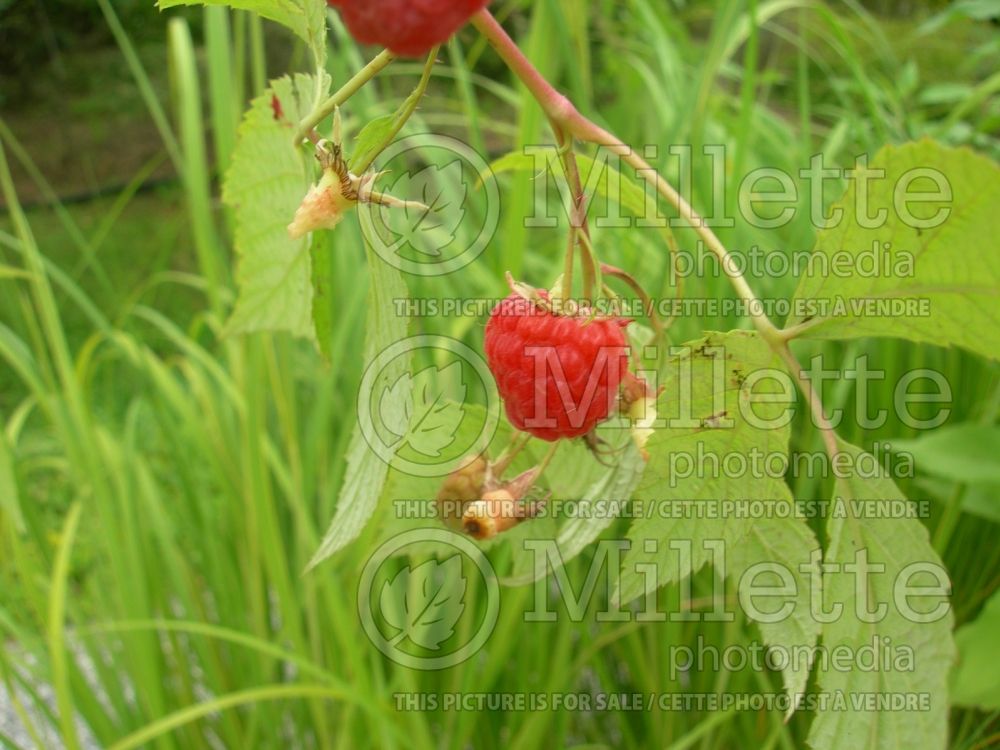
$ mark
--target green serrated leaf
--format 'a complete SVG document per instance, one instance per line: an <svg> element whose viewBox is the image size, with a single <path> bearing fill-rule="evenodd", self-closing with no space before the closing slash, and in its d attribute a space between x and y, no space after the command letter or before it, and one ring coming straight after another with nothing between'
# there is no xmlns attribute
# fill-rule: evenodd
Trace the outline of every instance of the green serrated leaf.
<svg viewBox="0 0 1000 750"><path fill-rule="evenodd" d="M272 82L272 88L253 101L240 126L237 145L223 185L223 200L233 208L235 216L235 243L238 256L237 280L239 288L238 301L226 328L228 333L243 333L265 330L282 330L317 340L317 325L313 318L313 274L310 261L309 238L291 239L287 228L312 181L312 166L293 146L294 127L312 108L317 92L315 77L299 74L294 79L285 77Z"/></svg>
<svg viewBox="0 0 1000 750"><path fill-rule="evenodd" d="M776 420L791 404L778 402L747 405L749 396L740 379L759 370L785 372L778 358L756 334L738 330L725 334L715 334L686 346L670 363L657 409L658 416L667 420L667 426L657 429L647 443L649 460L635 496L646 503L659 503L719 505L721 498L776 500L788 496L783 479L766 476L712 476L695 471L679 476L671 475L672 455L683 454L696 464L701 456L717 455L720 466L727 456L759 450L765 455L788 452L789 425L774 429L760 429L745 418L750 408L759 419ZM712 513L679 512L674 514L651 513L635 520L629 531L630 548L623 561L615 601L624 604L663 585L684 579L710 561L712 552L703 545L708 540L721 540L729 550L748 535L752 521L719 511ZM684 560L669 544L675 539L691 542L690 560ZM655 581L646 575L652 564L655 568Z"/></svg>
<svg viewBox="0 0 1000 750"><path fill-rule="evenodd" d="M851 257L851 276L807 271L796 292L792 309L816 300L826 308L794 317L788 325L808 322L801 335L815 338L838 339L877 336L893 336L945 346L956 345L995 359L1000 351L1000 318L995 301L1000 294L1000 258L991 241L1000 234L1000 166L970 150L947 148L929 140L883 149L872 160L870 170L885 169L885 177L869 181L867 206L858 207L857 180L853 180L841 203L843 218L838 226L819 232L814 254L830 256L845 253ZM912 226L900 218L895 195L904 176L915 170L932 170L947 179L952 199L918 202L907 208L916 220L928 221L928 226ZM882 272L872 274L858 258L876 251L879 259L888 242L888 261ZM873 217L885 210L887 219L874 229L861 226L863 212ZM927 176L910 185L910 191L937 191ZM913 301L911 312L893 313L885 304ZM949 212L943 220L930 221L941 211Z"/></svg>
<svg viewBox="0 0 1000 750"><path fill-rule="evenodd" d="M1000 593L994 593L975 620L959 628L954 635L958 653L958 663L951 678L951 698L953 704L978 708L985 711L1000 711L1000 672L997 668L997 634L1000 630Z"/></svg>
<svg viewBox="0 0 1000 750"><path fill-rule="evenodd" d="M356 425L347 454L347 469L334 518L307 569L311 569L357 538L375 511L390 467L371 448L360 428ZM403 339L407 331L407 319L394 314L396 301L408 298L408 291L399 271L380 260L370 248L366 248L370 276L365 360L368 364L394 343ZM409 394L401 391L384 393L379 405L380 413L387 416L393 424L398 422L394 415L404 412ZM396 382L409 368L409 355L400 355L388 363L380 373L385 382Z"/></svg>
<svg viewBox="0 0 1000 750"><path fill-rule="evenodd" d="M811 557L820 546L805 520L792 514L776 513L767 517L753 519L748 534L729 554L727 572L730 579L737 583L755 565L762 563L779 565L790 574L795 586L795 595L788 598L794 607L788 616L775 622L759 622L758 626L767 645L780 647L793 654L799 649L814 649L821 627L810 611L810 584L819 577L819 562ZM793 702L785 715L790 716L799 698L804 695L812 662L791 658L782 673L783 686ZM786 489L782 503L793 503L790 492ZM754 583L748 579L744 585Z"/></svg>
<svg viewBox="0 0 1000 750"><path fill-rule="evenodd" d="M874 479L850 474L835 481L835 506L845 512L830 511L827 522L828 544L823 564L837 567L823 572L824 613L842 605L842 615L822 627L823 647L829 651L839 648L855 655L861 647L883 647L887 639L892 648L913 648L912 669L840 669L820 666L817 679L822 693L845 696L849 711L821 706L811 727L807 743L816 750L863 747L875 750L916 747L928 750L947 747L947 675L956 653L952 635L953 617L950 610L935 622L918 623L901 612L895 586L902 571L912 564L926 564L943 571L942 563L930 544L926 528L915 518L881 517L858 518L851 509L851 501L906 500L893 481L882 473ZM864 703L866 695L928 694L928 710L882 710ZM842 569L845 564L856 565L859 552L867 553L869 569L865 601L857 599L859 575ZM884 616L873 623L858 616L859 607L868 612L885 604ZM856 460L864 451L841 441L840 448ZM931 604L913 602L912 609L924 613L932 609ZM918 578L912 585L929 586L932 582Z"/></svg>
<svg viewBox="0 0 1000 750"><path fill-rule="evenodd" d="M224 5L236 9L254 12L263 17L286 26L307 43L313 52L317 65L317 69L322 69L325 62L326 12L326 4L324 0L156 0L160 10L183 5Z"/></svg>
<svg viewBox="0 0 1000 750"><path fill-rule="evenodd" d="M380 594L380 610L389 625L397 630L392 642L399 642L406 638L421 647L429 650L438 650L441 644L454 634L454 628L464 609L465 582L462 573L462 557L456 554L440 563L432 558L414 568L404 567L391 582L385 583Z"/></svg>
<svg viewBox="0 0 1000 750"><path fill-rule="evenodd" d="M412 408L413 376L408 372L404 372L393 383L387 384L379 401L379 409L381 422L386 429L394 435L403 438L407 434ZM404 409L393 408L393 404L404 403Z"/></svg>

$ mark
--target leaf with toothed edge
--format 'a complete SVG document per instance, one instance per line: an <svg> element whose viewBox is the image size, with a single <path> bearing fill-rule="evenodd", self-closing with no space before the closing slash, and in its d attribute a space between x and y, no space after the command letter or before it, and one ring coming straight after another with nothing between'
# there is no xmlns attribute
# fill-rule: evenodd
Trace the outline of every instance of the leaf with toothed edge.
<svg viewBox="0 0 1000 750"><path fill-rule="evenodd" d="M301 75L273 80L270 89L253 101L239 128L238 141L223 186L223 200L234 209L238 293L237 303L226 326L228 334L281 330L317 341L316 324L313 317L313 272L310 254L311 235L293 240L287 229L312 181L314 169L311 159L296 149L293 143L294 126L311 108L316 98L317 81L313 76Z"/></svg>
<svg viewBox="0 0 1000 750"><path fill-rule="evenodd" d="M822 637L825 650L844 649L855 655L862 648L875 648L880 655L886 638L893 649L912 649L912 668L870 669L853 668L847 671L820 665L817 682L822 693L846 696L848 710L821 707L811 725L807 742L815 750L861 747L877 750L901 748L943 749L947 746L948 674L954 660L953 618L947 596L933 593L939 574L948 580L940 559L930 544L926 527L915 517L859 517L851 510L853 501L906 500L893 481L880 471L875 479L851 473L835 481L835 501L848 512L828 513L827 526L828 543L823 566L838 566L823 571L824 613L842 606L842 614L822 627ZM896 696L928 696L927 705L883 711L864 702L867 696ZM899 583L929 592L904 596L915 617L899 610ZM839 440L839 448L853 458L853 467L865 451ZM858 564L860 554L867 554L868 574L843 570L843 566ZM861 576L866 580L864 602L857 599ZM916 603L916 598L933 600Z"/></svg>
<svg viewBox="0 0 1000 750"><path fill-rule="evenodd" d="M995 359L1000 351L1000 321L995 300L1000 296L1000 257L990 239L1000 236L1000 166L966 148L948 148L930 140L883 148L873 158L866 172L870 176L866 206L859 202L858 180L854 180L836 210L843 210L839 225L819 231L812 262L839 256L851 258L850 275L807 271L799 284L791 307L819 303L816 317L793 317L788 325L804 324L802 337L840 339L874 336L892 336L944 346L959 346ZM913 301L913 314L883 314L877 306L894 302ZM882 219L876 226L863 226L862 213ZM878 262L877 274L867 267ZM864 312L869 304L874 312Z"/></svg>

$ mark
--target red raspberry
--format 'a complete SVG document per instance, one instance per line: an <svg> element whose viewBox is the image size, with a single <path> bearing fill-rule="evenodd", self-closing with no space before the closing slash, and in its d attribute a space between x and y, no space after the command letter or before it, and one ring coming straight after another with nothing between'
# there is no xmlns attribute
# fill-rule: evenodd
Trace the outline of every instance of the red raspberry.
<svg viewBox="0 0 1000 750"><path fill-rule="evenodd" d="M610 414L615 404L619 384L627 371L628 361L624 328L626 320L598 320L587 317L558 316L544 310L513 292L493 310L486 327L484 346L488 364L495 378L510 421L516 428L548 441L582 436Z"/></svg>
<svg viewBox="0 0 1000 750"><path fill-rule="evenodd" d="M478 11L487 5L490 0L327 0L329 5L339 10L350 32L358 42L383 46L398 55L417 57L425 55L433 47L446 41Z"/></svg>

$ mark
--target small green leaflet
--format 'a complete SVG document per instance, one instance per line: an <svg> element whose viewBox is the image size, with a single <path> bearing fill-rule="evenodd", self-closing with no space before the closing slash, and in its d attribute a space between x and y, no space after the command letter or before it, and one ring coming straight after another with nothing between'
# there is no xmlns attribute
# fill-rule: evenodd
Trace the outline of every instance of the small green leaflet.
<svg viewBox="0 0 1000 750"><path fill-rule="evenodd" d="M916 518L857 517L851 502L878 500L906 500L892 480L881 473L877 478L864 478L853 474L836 480L834 505L848 512L829 512L827 523L828 544L823 565L856 565L859 552L868 556L867 595L863 602L856 597L862 574L828 569L823 572L824 613L842 605L841 616L822 626L823 645L828 651L848 649L852 653L888 638L893 648L913 648L912 670L898 668L842 671L832 667L818 670L819 689L826 694L845 696L849 710L819 710L809 731L808 744L816 750L863 747L875 750L918 747L927 750L946 747L948 698L947 676L955 656L951 609L934 622L919 622L900 609L897 587L900 580L917 587L930 587L935 582L925 573L899 578L912 565L928 566L943 572L942 563L930 545L926 528ZM925 694L929 694L929 710L880 710L865 704L852 704L874 694ZM947 597L931 597L929 588L926 595L905 601L919 615L928 614ZM865 452L841 440L840 449L856 459ZM879 610L884 605L884 611L860 618L858 612ZM884 570L871 570L871 566L884 566Z"/></svg>
<svg viewBox="0 0 1000 750"><path fill-rule="evenodd" d="M958 650L958 663L952 675L951 699L954 704L979 708L985 711L1000 711L1000 672L997 668L997 634L1000 630L1000 593L994 593L975 620L956 630L955 639Z"/></svg>
<svg viewBox="0 0 1000 750"><path fill-rule="evenodd" d="M356 139L355 146L349 160L349 165L352 172L360 174L368 169L379 155L393 140L413 113L422 95L434 61L429 59L425 65L424 73L419 84L392 114L380 116L369 122L362 128Z"/></svg>
<svg viewBox="0 0 1000 750"><path fill-rule="evenodd" d="M685 471L686 476L671 476L671 465L680 454L697 463L699 454L716 455L720 463L729 455L759 450L765 455L788 452L789 424L772 429L761 429L746 419L749 414L763 420L775 420L793 404L794 394L789 394L787 402L749 403L750 393L742 378L763 370L780 374L785 372L777 357L755 333L736 331L725 334L714 334L688 345L671 361L657 407L658 418L667 420L666 426L657 429L646 446L650 457L634 497L645 503L720 504L720 498L782 500L789 493L783 479L766 476L729 478ZM712 552L703 543L721 539L728 551L747 536L753 521L717 512L711 519L691 512L669 517L651 512L635 520L629 531L630 548L624 559L615 600L623 604L694 573L711 560ZM690 559L682 558L670 544L674 540L692 543ZM776 381L761 378L754 392L776 397L770 386ZM647 575L655 567L655 577Z"/></svg>
<svg viewBox="0 0 1000 750"><path fill-rule="evenodd" d="M255 12L261 16L286 26L308 44L314 55L318 70L322 69L325 63L326 41L326 3L322 0L157 0L157 5L161 10L182 5L224 5L235 9Z"/></svg>
<svg viewBox="0 0 1000 750"><path fill-rule="evenodd" d="M425 649L438 651L441 644L454 634L454 628L464 610L465 580L462 569L462 555L455 554L440 563L432 558L414 568L404 567L392 580L384 582L379 599L380 611L395 633L389 641L395 645L407 640Z"/></svg>
<svg viewBox="0 0 1000 750"><path fill-rule="evenodd" d="M390 468L369 446L360 428L356 425L347 454L348 465L334 518L307 569L311 569L357 538L375 511ZM385 263L368 247L366 251L370 278L365 361L369 364L382 352L406 336L407 319L394 314L394 301L408 298L408 291L399 271ZM406 409L409 396L404 389L384 393L379 406L381 418L389 420L389 424L400 424L399 414ZM397 382L409 368L409 356L401 355L387 364L379 376L388 382Z"/></svg>
<svg viewBox="0 0 1000 750"><path fill-rule="evenodd" d="M308 236L297 240L290 238L287 228L312 181L313 168L293 146L294 127L313 107L317 90L315 77L299 74L294 78L284 77L273 82L271 89L253 101L239 129L238 142L223 187L223 198L235 211L235 244L239 259L237 273L239 296L226 330L231 334L266 330L283 330L316 340L313 312L312 272ZM320 88L326 89L326 79Z"/></svg>
<svg viewBox="0 0 1000 750"><path fill-rule="evenodd" d="M995 238L1000 236L1000 166L968 149L947 148L927 139L897 147L887 147L875 155L869 170L884 169L885 177L869 181L867 206L858 207L858 181L854 179L837 209L844 211L839 225L819 232L814 256L850 255L851 275L804 271L792 307L814 305L812 317L803 314L788 321L790 326L806 322L802 336L835 339L875 336L893 336L945 346L956 345L995 359L1000 351L1000 313L995 302L1000 295L1000 255L995 250ZM882 258L887 242L889 263L876 274L870 271L871 260L861 260L862 256ZM907 206L908 220L901 219L904 190L913 195L923 191L924 198ZM931 175L945 179L941 184L952 196L931 200L939 189ZM893 312L884 308L887 304L912 303L912 311ZM864 216L875 217L884 210L886 218L872 227L863 226Z"/></svg>
<svg viewBox="0 0 1000 750"><path fill-rule="evenodd" d="M378 154L385 149L394 134L397 121L397 113L379 116L364 125L355 140L355 145L349 159L349 166L352 172L357 173L358 168L371 164Z"/></svg>

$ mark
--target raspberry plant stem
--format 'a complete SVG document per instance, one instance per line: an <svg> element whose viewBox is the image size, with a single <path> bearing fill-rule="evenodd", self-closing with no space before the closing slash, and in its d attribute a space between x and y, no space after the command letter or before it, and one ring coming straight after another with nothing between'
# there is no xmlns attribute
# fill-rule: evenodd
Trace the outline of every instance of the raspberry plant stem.
<svg viewBox="0 0 1000 750"><path fill-rule="evenodd" d="M772 348L782 359L797 382L812 412L814 424L820 432L828 455L832 463L840 451L837 441L836 432L825 413L820 394L803 370L800 363L791 351L787 342L783 341L779 343L769 342Z"/></svg>
<svg viewBox="0 0 1000 750"><path fill-rule="evenodd" d="M470 21L537 101L557 130L557 135L606 148L619 156L636 171L639 177L656 189L657 193L684 218L718 260L740 299L746 303L749 317L764 341L789 367L812 410L814 423L821 432L826 449L832 461L839 452L836 435L826 415L819 395L788 346L789 334L778 329L766 314L760 302L721 241L693 208L668 181L626 143L584 116L566 96L557 91L524 54L487 9L482 9Z"/></svg>
<svg viewBox="0 0 1000 750"><path fill-rule="evenodd" d="M550 119L550 124L555 134L566 179L571 191L570 227L562 290L562 299L567 300L572 296L573 258L578 243L580 247L583 274L583 298L592 302L596 284L597 270L596 262L590 241L590 233L587 221L587 207L577 159L573 147L573 139L558 122Z"/></svg>
<svg viewBox="0 0 1000 750"><path fill-rule="evenodd" d="M582 115L568 98L557 91L532 64L486 8L474 15L471 22L485 37L501 58L529 90L551 120L564 133L581 141L608 148L636 170L639 176L653 187L688 222L710 250L716 255L740 298L748 303L751 318L758 330L768 343L779 343L778 329L760 309L757 298L736 266L725 247L688 202L650 165L623 141Z"/></svg>
<svg viewBox="0 0 1000 750"><path fill-rule="evenodd" d="M383 50L330 97L316 106L311 114L301 122L295 134L294 141L296 147L309 136L319 123L344 103L363 86L396 59L394 55L387 50Z"/></svg>

